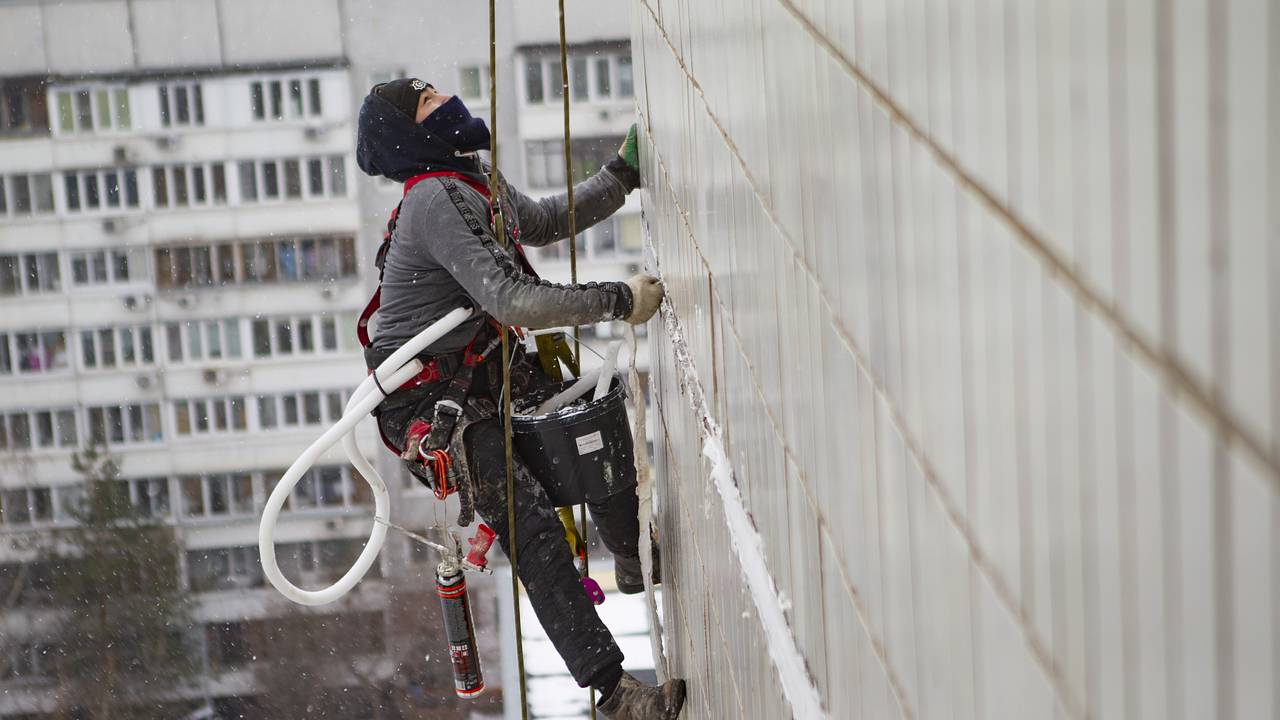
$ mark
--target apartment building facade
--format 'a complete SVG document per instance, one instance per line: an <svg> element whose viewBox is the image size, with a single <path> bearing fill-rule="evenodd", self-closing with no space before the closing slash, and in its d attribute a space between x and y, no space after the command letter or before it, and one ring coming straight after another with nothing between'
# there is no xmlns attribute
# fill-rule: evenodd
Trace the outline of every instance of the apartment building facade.
<svg viewBox="0 0 1280 720"><path fill-rule="evenodd" d="M275 482L304 446L336 419L364 369L353 325L376 280L371 257L400 186L363 177L354 163L354 116L368 86L391 77L415 74L463 97L475 114L488 113L487 18L478 10L408 2L385 3L377 17L346 12L343 4L102 0L76 3L11 2L0 4L0 41L14 52L0 62L0 540L0 578L16 600L0 617L8 670L0 680L0 718L51 711L39 619L49 612L39 567L20 539L68 525L83 482L70 466L71 452L98 443L122 460L122 489L143 511L176 527L186 583L199 597L197 642L207 669L195 692L215 713L244 708L255 690L252 642L266 620L293 609L264 583L256 551L257 517ZM499 84L508 100L498 121L504 171L534 194L558 193L563 183L558 72L545 34L523 39L514 14L500 22ZM369 487L336 453L309 472L287 502L277 537L282 568L298 582L325 585L348 567L371 529ZM616 148L631 121L626 28L616 22L598 26L571 47L575 117L575 168L598 168L600 150ZM361 666L387 676L402 645L386 603L392 578L427 579L432 559L394 536L366 582L338 609L369 630ZM624 278L639 251L635 209L631 208L579 239L581 278ZM358 444L391 481L395 519L420 527L454 515L398 469L366 423ZM534 261L551 278L568 280L568 252L541 251ZM481 624L495 616L491 601L477 603ZM24 587L9 582L20 563L28 565ZM496 629L484 640L486 653L497 655ZM440 18L467 32L442 32Z"/></svg>

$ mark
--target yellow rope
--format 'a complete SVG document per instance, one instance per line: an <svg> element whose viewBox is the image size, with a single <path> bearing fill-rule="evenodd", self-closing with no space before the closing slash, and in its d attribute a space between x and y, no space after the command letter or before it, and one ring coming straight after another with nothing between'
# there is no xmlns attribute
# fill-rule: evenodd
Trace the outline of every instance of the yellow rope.
<svg viewBox="0 0 1280 720"><path fill-rule="evenodd" d="M503 426L505 451L508 549L512 572L513 613L522 720L528 720L527 682L524 659L519 586L512 429L511 420L512 415L510 386L511 352L509 331L505 326L501 329ZM502 212L498 168L498 134L496 78L496 21L495 0L489 0L490 116L490 164L489 183L495 234L501 244L506 245L505 219Z"/></svg>
<svg viewBox="0 0 1280 720"><path fill-rule="evenodd" d="M563 136L570 249L571 284L577 284L576 218L574 203L574 184L571 148L570 113L570 90L565 19L564 0L558 1L563 119ZM580 532L584 548L583 559L583 574L589 574L589 547L587 537L587 509L585 503L580 506ZM574 341L574 356L581 360L580 328L576 324L573 329ZM589 688L589 706L591 719L596 720L595 688Z"/></svg>

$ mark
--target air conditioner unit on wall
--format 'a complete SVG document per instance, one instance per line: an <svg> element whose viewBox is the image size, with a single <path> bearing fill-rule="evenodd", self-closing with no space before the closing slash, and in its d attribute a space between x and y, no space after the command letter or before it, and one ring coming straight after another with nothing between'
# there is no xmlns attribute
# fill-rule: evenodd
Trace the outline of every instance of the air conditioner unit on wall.
<svg viewBox="0 0 1280 720"><path fill-rule="evenodd" d="M120 165L137 163L137 153L131 147L124 145L118 145L113 148L113 157L115 164Z"/></svg>
<svg viewBox="0 0 1280 720"><path fill-rule="evenodd" d="M122 303L125 309L132 312L140 311L150 304L152 300L149 295L126 295L122 297Z"/></svg>

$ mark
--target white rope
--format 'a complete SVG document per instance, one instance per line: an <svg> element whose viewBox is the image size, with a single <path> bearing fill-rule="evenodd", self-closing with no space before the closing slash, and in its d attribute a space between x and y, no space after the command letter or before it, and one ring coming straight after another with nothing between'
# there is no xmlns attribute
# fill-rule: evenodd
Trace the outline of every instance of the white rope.
<svg viewBox="0 0 1280 720"><path fill-rule="evenodd" d="M650 528L653 512L653 495L651 469L648 454L645 395L640 385L637 367L637 343L634 325L627 324L627 339L631 353L628 379L635 408L634 445L634 458L637 480L637 492L639 500L639 542L641 569L651 626L650 641L658 682L665 682L670 676L662 639L663 628L657 610L656 598L652 580L653 550Z"/></svg>

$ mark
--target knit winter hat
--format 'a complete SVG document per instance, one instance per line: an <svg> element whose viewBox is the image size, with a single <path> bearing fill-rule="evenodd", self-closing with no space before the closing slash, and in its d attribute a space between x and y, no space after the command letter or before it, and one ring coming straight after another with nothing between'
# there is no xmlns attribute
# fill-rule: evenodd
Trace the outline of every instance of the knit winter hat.
<svg viewBox="0 0 1280 720"><path fill-rule="evenodd" d="M376 94L391 102L395 107L403 112L411 118L416 118L420 93L430 85L416 78L401 78L374 86L371 92Z"/></svg>

